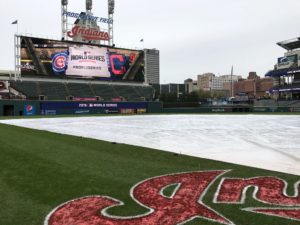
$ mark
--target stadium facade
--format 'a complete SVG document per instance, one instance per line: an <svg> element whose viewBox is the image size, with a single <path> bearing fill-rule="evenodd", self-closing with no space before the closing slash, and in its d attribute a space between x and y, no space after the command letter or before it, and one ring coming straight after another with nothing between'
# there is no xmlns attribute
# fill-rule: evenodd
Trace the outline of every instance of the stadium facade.
<svg viewBox="0 0 300 225"><path fill-rule="evenodd" d="M300 100L300 37L296 38L291 39L284 41L278 42L277 45L278 45L286 50L283 56L278 58L273 70L271 70L264 76L273 78L273 87L268 91L275 99L279 99Z"/></svg>

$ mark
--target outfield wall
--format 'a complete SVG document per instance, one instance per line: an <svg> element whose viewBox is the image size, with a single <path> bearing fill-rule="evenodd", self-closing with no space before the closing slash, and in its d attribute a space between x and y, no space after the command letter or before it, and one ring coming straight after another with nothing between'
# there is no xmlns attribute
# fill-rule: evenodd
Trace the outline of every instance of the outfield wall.
<svg viewBox="0 0 300 225"><path fill-rule="evenodd" d="M51 101L51 102L46 101L44 102L40 102L40 115L53 115L76 114L119 114L117 113L126 114L135 114L135 113L139 114L148 112L148 102L95 102L97 101L91 102L55 102Z"/></svg>
<svg viewBox="0 0 300 225"><path fill-rule="evenodd" d="M0 116L24 116L39 115L40 113L40 105L39 101L31 101L13 100L0 100Z"/></svg>
<svg viewBox="0 0 300 225"><path fill-rule="evenodd" d="M41 101L7 100L0 100L0 116L22 116L45 115L52 115L85 114L119 114L117 113L126 114L161 113L161 104L158 102L109 102L87 101Z"/></svg>
<svg viewBox="0 0 300 225"><path fill-rule="evenodd" d="M280 112L300 112L300 107L252 107L227 106L225 107L209 107L179 108L164 108L162 109L162 113L247 113L251 112L260 113L270 113L275 112L273 113Z"/></svg>
<svg viewBox="0 0 300 225"><path fill-rule="evenodd" d="M263 107L241 106L211 107L197 107L175 108L163 108L161 102L110 102L88 101L38 101L16 100L0 100L0 116L22 116L45 115L56 115L103 114L131 114L154 113L246 113L253 112L258 113L287 112L300 112L300 107Z"/></svg>

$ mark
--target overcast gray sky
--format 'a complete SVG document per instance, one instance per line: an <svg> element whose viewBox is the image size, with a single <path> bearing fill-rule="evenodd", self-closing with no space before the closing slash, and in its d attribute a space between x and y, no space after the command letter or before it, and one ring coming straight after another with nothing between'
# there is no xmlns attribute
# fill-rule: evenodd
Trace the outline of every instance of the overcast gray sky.
<svg viewBox="0 0 300 225"><path fill-rule="evenodd" d="M212 72L217 75L230 74L231 65L234 65L234 73L246 77L249 71L255 71L262 77L276 63L276 59L284 54L284 50L277 46L276 42L300 36L300 0L165 0L116 0L114 23L115 40L116 46L131 48L156 48L160 50L161 76L161 83L173 82L182 83L184 79L191 78L196 79L197 74ZM1 16L0 24L1 30L1 39L0 46L1 52L0 69L14 69L14 53L13 36L18 26L10 24L18 18L19 24L19 32L34 35L57 39L61 37L61 17L60 0L0 0ZM93 12L95 16L107 17L107 0L93 0ZM78 12L85 10L85 0L69 0L69 11ZM143 37L144 43L139 42Z"/></svg>

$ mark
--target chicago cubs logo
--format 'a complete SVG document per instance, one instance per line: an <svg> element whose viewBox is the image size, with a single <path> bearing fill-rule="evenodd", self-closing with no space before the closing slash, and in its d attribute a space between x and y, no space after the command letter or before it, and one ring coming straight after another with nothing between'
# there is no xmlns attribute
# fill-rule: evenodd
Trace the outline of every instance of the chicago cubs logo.
<svg viewBox="0 0 300 225"><path fill-rule="evenodd" d="M134 186L130 192L131 197L139 204L149 210L146 214L129 217L122 217L110 215L107 211L107 209L125 204L117 199L105 196L89 196L73 200L65 203L59 206L49 213L45 220L44 225L74 225L78 224L93 225L176 225L183 224L196 218L208 220L219 224L234 225L233 222L205 204L202 200L208 190L218 177L226 173L228 171L201 171L167 175L152 178L142 181ZM246 192L249 187L256 187L252 197L260 202L275 206L274 207L246 208L241 210L262 214L268 216L275 216L300 221L300 197L299 193L300 187L300 181L295 184L295 195L289 197L286 193L287 185L285 181L275 177L257 177L248 179L240 178L223 178L220 183L213 199L214 204L244 204L246 200ZM175 186L172 194L168 196L164 194L164 189Z"/></svg>
<svg viewBox="0 0 300 225"><path fill-rule="evenodd" d="M61 53L57 53L52 56L52 67L53 71L60 73L60 72L64 72L66 69L67 65L67 61L68 55L66 53L62 52Z"/></svg>

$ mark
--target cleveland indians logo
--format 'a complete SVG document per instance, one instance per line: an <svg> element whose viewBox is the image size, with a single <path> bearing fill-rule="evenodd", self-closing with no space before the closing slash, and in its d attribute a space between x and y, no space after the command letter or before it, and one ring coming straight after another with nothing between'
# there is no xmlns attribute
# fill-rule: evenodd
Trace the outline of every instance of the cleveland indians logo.
<svg viewBox="0 0 300 225"><path fill-rule="evenodd" d="M174 174L156 177L145 180L135 185L130 192L131 197L139 204L149 210L146 214L129 217L122 217L110 215L107 210L113 207L123 205L123 202L113 198L104 196L89 196L77 199L64 203L53 210L45 219L44 225L133 225L180 225L197 218L203 219L215 222L219 224L234 225L233 222L205 204L202 200L211 185L222 175L229 171L201 171L185 173ZM295 184L295 196L289 196L286 194L287 184L284 180L274 177L257 177L248 179L240 178L222 178L214 197L213 202L216 204L243 204L247 201L246 196L247 189L254 186L253 198L263 203L274 206L266 208L246 208L242 209L250 212L300 221L300 181ZM164 195L164 189L173 186L174 190L171 196Z"/></svg>

